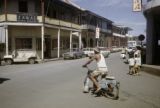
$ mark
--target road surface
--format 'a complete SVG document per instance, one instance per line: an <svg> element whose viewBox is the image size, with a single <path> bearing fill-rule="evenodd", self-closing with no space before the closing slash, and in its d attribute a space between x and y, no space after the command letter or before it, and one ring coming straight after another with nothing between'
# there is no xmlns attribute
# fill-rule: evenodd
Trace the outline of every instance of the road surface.
<svg viewBox="0 0 160 108"><path fill-rule="evenodd" d="M86 62L87 58L72 60L63 60L47 62L39 64L32 65L28 64L17 64L4 66L0 66L0 79L5 81L0 83L0 108L160 108L160 77L151 75L141 71L141 76L131 76L127 74L128 70L128 65L124 63L122 59L121 60L118 53L113 53L110 57L106 59L109 70L109 74L115 76L118 81L120 81L120 96L119 100L113 100L103 97L95 97L91 93L85 94L83 92L83 80L86 74L86 70L80 66ZM95 62L90 66L94 68L95 66Z"/></svg>

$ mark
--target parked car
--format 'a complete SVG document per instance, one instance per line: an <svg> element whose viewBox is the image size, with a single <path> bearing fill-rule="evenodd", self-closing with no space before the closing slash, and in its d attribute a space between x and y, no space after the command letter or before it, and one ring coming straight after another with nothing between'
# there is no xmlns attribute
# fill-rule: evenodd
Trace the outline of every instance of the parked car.
<svg viewBox="0 0 160 108"><path fill-rule="evenodd" d="M65 53L63 53L63 59L73 59L82 58L84 56L84 52L81 50L77 48L74 48L69 51Z"/></svg>
<svg viewBox="0 0 160 108"><path fill-rule="evenodd" d="M128 54L133 53L131 52L135 52L135 49L137 48L133 47L128 47L127 50Z"/></svg>
<svg viewBox="0 0 160 108"><path fill-rule="evenodd" d="M99 47L100 51L100 53L102 53L105 58L109 57L110 53L110 49L109 51L108 48L104 47Z"/></svg>
<svg viewBox="0 0 160 108"><path fill-rule="evenodd" d="M86 57L87 55L88 57L93 55L94 53L94 48L83 48L83 51Z"/></svg>
<svg viewBox="0 0 160 108"><path fill-rule="evenodd" d="M8 63L9 65L15 62L28 62L30 64L34 64L37 60L38 62L38 59L36 51L29 49L17 49L19 50L14 50L11 55L5 55L3 58L7 65Z"/></svg>

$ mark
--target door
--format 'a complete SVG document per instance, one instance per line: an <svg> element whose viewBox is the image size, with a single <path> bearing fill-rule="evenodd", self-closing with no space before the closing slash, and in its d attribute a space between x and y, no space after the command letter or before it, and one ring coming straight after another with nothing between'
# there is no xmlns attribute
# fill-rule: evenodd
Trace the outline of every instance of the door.
<svg viewBox="0 0 160 108"><path fill-rule="evenodd" d="M48 35L46 38L45 36L45 40L44 51L44 58L51 58L51 39Z"/></svg>

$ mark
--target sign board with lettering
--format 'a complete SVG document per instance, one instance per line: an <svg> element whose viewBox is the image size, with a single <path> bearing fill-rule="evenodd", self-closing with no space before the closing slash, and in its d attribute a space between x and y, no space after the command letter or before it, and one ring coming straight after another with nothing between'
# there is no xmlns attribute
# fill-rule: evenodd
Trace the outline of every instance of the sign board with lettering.
<svg viewBox="0 0 160 108"><path fill-rule="evenodd" d="M37 15L31 14L22 13L18 13L17 16L17 21L22 22L37 22Z"/></svg>
<svg viewBox="0 0 160 108"><path fill-rule="evenodd" d="M136 12L142 11L142 0L133 0L133 11Z"/></svg>
<svg viewBox="0 0 160 108"><path fill-rule="evenodd" d="M100 32L100 28L97 27L96 30L96 38L99 38Z"/></svg>

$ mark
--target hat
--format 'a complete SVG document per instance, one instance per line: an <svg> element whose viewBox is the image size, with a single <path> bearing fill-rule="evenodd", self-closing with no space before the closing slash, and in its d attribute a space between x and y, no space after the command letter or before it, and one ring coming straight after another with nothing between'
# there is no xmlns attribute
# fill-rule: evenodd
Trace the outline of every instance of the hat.
<svg viewBox="0 0 160 108"><path fill-rule="evenodd" d="M94 51L98 53L100 52L99 48L94 48Z"/></svg>

